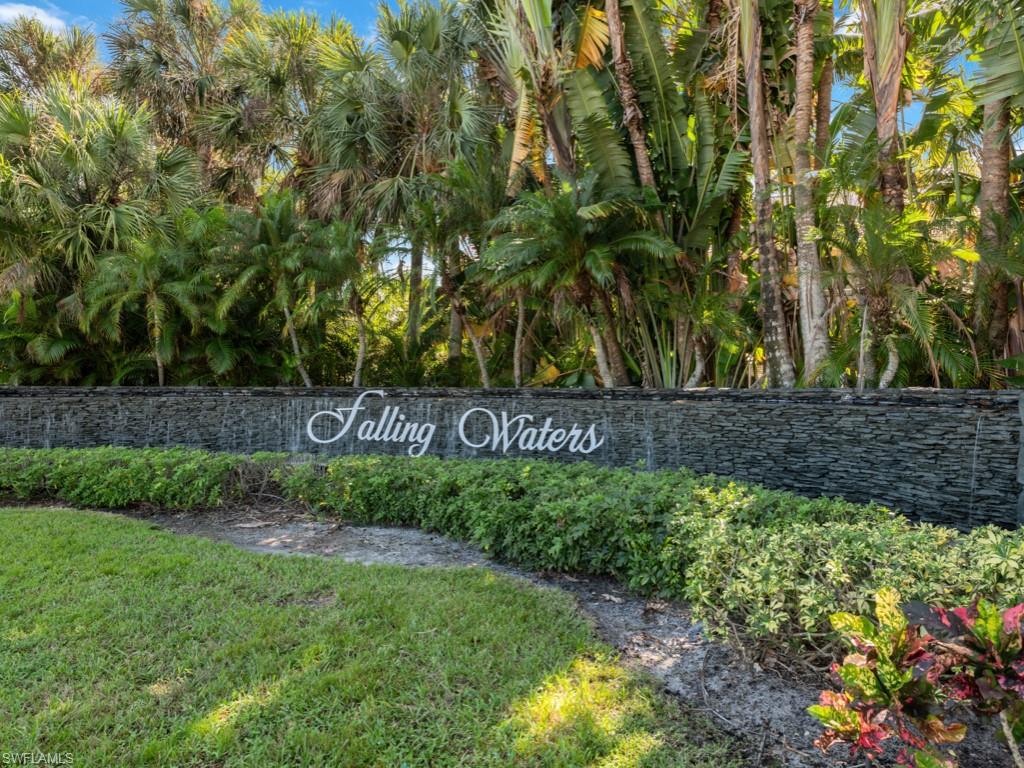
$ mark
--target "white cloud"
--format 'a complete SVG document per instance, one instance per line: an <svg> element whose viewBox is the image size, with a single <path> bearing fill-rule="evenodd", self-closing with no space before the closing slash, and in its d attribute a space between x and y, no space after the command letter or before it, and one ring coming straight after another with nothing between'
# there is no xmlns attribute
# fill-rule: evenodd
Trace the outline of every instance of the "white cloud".
<svg viewBox="0 0 1024 768"><path fill-rule="evenodd" d="M51 10L37 6L22 3L0 2L0 23L9 23L21 15L38 19L43 25L55 31L62 31L65 27L65 22Z"/></svg>

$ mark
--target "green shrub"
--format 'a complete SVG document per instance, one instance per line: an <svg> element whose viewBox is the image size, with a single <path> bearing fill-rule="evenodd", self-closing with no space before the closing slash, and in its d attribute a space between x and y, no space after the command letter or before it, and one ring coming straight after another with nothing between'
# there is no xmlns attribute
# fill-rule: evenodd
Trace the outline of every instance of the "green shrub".
<svg viewBox="0 0 1024 768"><path fill-rule="evenodd" d="M839 611L865 612L879 589L892 586L911 599L940 604L960 604L979 594L1009 606L1024 597L1024 534L988 527L964 535L951 528L917 523L877 505L860 505L840 499L811 499L714 476L698 477L686 470L650 472L521 460L479 461L374 457L345 457L331 461L319 477L303 468L291 479L303 499L322 511L356 522L418 526L470 541L500 559L535 569L612 576L639 591L686 599L712 632L733 639L751 639L761 647L783 651L819 649L821 659L833 649L829 616Z"/></svg>
<svg viewBox="0 0 1024 768"><path fill-rule="evenodd" d="M76 504L106 508L123 508L143 504L179 509L217 506L230 494L239 491L237 481L244 466L251 465L253 460L245 457L186 449L137 449L108 447L91 449L0 449L0 493L20 499L53 498Z"/></svg>
<svg viewBox="0 0 1024 768"><path fill-rule="evenodd" d="M914 523L886 509L834 499L810 499L718 477L699 477L686 470L649 472L528 460L485 461L371 456L337 458L322 465L270 453L246 457L179 449L170 450L106 448L87 450L0 450L0 493L19 498L55 498L82 505L112 508L149 504L181 509L208 507L267 486L318 511L353 523L416 526L474 543L497 558L529 568L614 577L641 592L686 599L711 631L728 637L753 639L763 648L832 650L828 616L839 611L865 613L878 589L891 586L909 599L942 605L964 604L978 594L1006 607L1024 599L1024 534L988 527L964 535L950 528Z"/></svg>

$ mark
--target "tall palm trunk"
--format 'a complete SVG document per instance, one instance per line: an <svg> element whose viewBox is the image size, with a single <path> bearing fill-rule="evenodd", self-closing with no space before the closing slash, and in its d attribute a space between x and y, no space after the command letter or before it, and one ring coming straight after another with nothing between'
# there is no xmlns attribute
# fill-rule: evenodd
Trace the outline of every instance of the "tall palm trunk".
<svg viewBox="0 0 1024 768"><path fill-rule="evenodd" d="M820 168L825 167L831 146L831 124L834 65L831 53L823 62L817 91L815 139L816 160L815 167ZM825 12L828 17L827 31L830 38L834 35L834 6L827 2Z"/></svg>
<svg viewBox="0 0 1024 768"><path fill-rule="evenodd" d="M285 317L286 331L290 339L296 362L296 367L303 381L305 387L310 388L313 386L311 379L302 361L301 349L298 340L291 312L286 303L283 307L283 312Z"/></svg>
<svg viewBox="0 0 1024 768"><path fill-rule="evenodd" d="M358 344L353 381L353 387L358 388L362 386L362 373L366 358L367 352L367 332L363 306L361 298L356 292L353 292L352 305L353 311L355 315L357 324Z"/></svg>
<svg viewBox="0 0 1024 768"><path fill-rule="evenodd" d="M450 375L461 377L461 369L463 342L463 320L454 302L450 301L448 346L447 355L447 364ZM445 275L444 281L450 291L454 292L455 275L461 266L458 262L458 258L454 253L448 255L442 267Z"/></svg>
<svg viewBox="0 0 1024 768"><path fill-rule="evenodd" d="M782 302L781 273L772 222L773 209L770 191L770 151L762 79L762 44L758 0L741 0L741 39L746 79L752 161L754 174L755 232L759 254L759 268L761 275L761 292L760 311L764 332L764 345L770 386L790 388L795 384L795 373L789 349L787 325Z"/></svg>
<svg viewBox="0 0 1024 768"><path fill-rule="evenodd" d="M442 273L441 282L442 291L448 298L453 311L457 314L460 326L469 338L474 352L480 376L481 386L486 389L492 387L487 366L486 353L482 342L466 315L465 307L456 288L454 277L448 268L452 263L451 259L447 259Z"/></svg>
<svg viewBox="0 0 1024 768"><path fill-rule="evenodd" d="M975 325L976 335L983 352L993 359L1001 358L1005 353L1009 324L1009 281L1000 267L988 261L989 258L1002 256L1006 246L1006 223L1010 212L1009 183L1011 151L1009 100L1001 99L985 104L984 111L981 178L979 206L981 219L979 244L982 256L976 272L976 290Z"/></svg>
<svg viewBox="0 0 1024 768"><path fill-rule="evenodd" d="M817 243L817 225L811 162L811 130L814 95L815 58L814 53L815 34L814 23L819 4L817 0L804 0L795 4L796 44L796 85L794 119L795 147L794 169L796 178L794 194L795 205L799 296L799 322L803 345L805 383L812 384L818 380L821 369L829 354L829 342L827 322L827 308L822 282L822 272Z"/></svg>
<svg viewBox="0 0 1024 768"><path fill-rule="evenodd" d="M523 386L523 363L526 329L526 320L527 316L525 300L525 289L519 288L516 293L517 317L515 331L513 357L513 366L514 384L517 388Z"/></svg>
<svg viewBox="0 0 1024 768"><path fill-rule="evenodd" d="M447 355L447 365L451 371L457 371L461 365L462 355L463 330L461 317L453 305L450 309L449 324L449 331Z"/></svg>
<svg viewBox="0 0 1024 768"><path fill-rule="evenodd" d="M414 354L419 344L422 305L423 247L421 243L413 242L410 262L407 323L406 350L409 355Z"/></svg>
<svg viewBox="0 0 1024 768"><path fill-rule="evenodd" d="M630 379L622 347L617 334L615 319L609 295L606 291L600 290L598 306L603 321L605 344L610 368L614 381L614 387L629 387Z"/></svg>
<svg viewBox="0 0 1024 768"><path fill-rule="evenodd" d="M700 337L694 338L694 357L695 365L692 373L684 384L684 389L691 389L699 387L703 381L705 372L705 365L706 349Z"/></svg>
<svg viewBox="0 0 1024 768"><path fill-rule="evenodd" d="M857 383L857 391L862 392L871 385L875 378L876 370L872 352L872 331L869 319L870 315L867 297L863 296L861 300L861 325L858 348Z"/></svg>
<svg viewBox="0 0 1024 768"><path fill-rule="evenodd" d="M623 111L623 121L629 135L640 181L643 186L656 190L656 181L646 143L646 133L636 88L633 82L633 66L626 48L623 24L620 11L619 0L606 0L605 6L612 52L612 59L619 91L619 96Z"/></svg>
<svg viewBox="0 0 1024 768"><path fill-rule="evenodd" d="M158 386L162 388L165 384L165 368L160 349L162 341L162 328L155 307L157 303L157 297L150 293L147 303L147 311L149 312L152 330L151 334L153 342L153 350L158 376Z"/></svg>
<svg viewBox="0 0 1024 768"><path fill-rule="evenodd" d="M614 388L615 384L613 375L608 360L604 340L596 323L592 317L588 314L586 322L593 341L598 372L602 380L604 388Z"/></svg>
<svg viewBox="0 0 1024 768"><path fill-rule="evenodd" d="M706 23L709 34L713 36L721 30L722 22L723 0L709 0L706 15Z"/></svg>
<svg viewBox="0 0 1024 768"><path fill-rule="evenodd" d="M158 377L158 387L165 387L165 366L158 348L155 352L155 359L157 367ZM157 346L159 343L159 339L157 339Z"/></svg>
<svg viewBox="0 0 1024 768"><path fill-rule="evenodd" d="M477 364L482 388L487 389L491 388L491 382L487 366L486 352L482 340L475 331L471 323L468 322L463 312L463 308L459 304L459 310L467 336L469 337Z"/></svg>
<svg viewBox="0 0 1024 768"><path fill-rule="evenodd" d="M878 389L888 389L898 372L900 359L898 351L895 342L890 336L885 339L885 344L887 351L887 363L885 368L879 378Z"/></svg>
<svg viewBox="0 0 1024 768"><path fill-rule="evenodd" d="M884 203L894 211L902 212L905 204L906 179L903 166L899 159L898 111L901 92L901 80L910 36L906 28L907 0L860 0L864 45L864 64L866 76L871 86L874 99L881 182L880 186Z"/></svg>

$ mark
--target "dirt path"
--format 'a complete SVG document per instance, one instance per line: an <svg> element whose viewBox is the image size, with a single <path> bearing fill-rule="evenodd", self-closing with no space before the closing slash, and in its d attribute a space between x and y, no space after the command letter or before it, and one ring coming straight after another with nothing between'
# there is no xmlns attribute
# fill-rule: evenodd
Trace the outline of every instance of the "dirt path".
<svg viewBox="0 0 1024 768"><path fill-rule="evenodd" d="M489 560L480 550L436 534L405 528L357 527L320 521L291 510L245 508L222 513L186 514L162 513L138 515L171 531L227 541L252 552L339 557L350 562L366 564L393 564L411 567L484 567L546 587L569 591L602 638L620 650L625 660L648 671L689 706L706 711L724 730L759 745L755 766L777 762L790 768L809 768L849 765L838 748L826 760L811 744L820 730L804 709L816 700L818 689L788 681L776 674L746 664L730 649L707 639L684 605L641 599L609 581L527 573ZM972 722L970 739L958 749L962 768L997 768L1010 765L1009 757L985 730Z"/></svg>

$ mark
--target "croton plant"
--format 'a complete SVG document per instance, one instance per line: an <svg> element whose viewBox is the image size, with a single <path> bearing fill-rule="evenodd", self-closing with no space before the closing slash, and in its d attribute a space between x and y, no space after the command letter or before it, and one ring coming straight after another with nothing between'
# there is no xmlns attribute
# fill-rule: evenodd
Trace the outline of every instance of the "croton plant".
<svg viewBox="0 0 1024 768"><path fill-rule="evenodd" d="M832 668L838 689L821 692L820 703L808 709L827 729L816 743L823 751L842 743L873 761L891 746L899 763L918 768L953 768L958 764L949 746L963 740L967 726L948 719L958 704L984 716L997 717L1016 767L1024 768L1018 741L1024 730L1024 657L1022 637L1023 603L1003 612L989 602L977 599L971 606L949 610L917 603L901 605L899 593L887 588L876 595L875 620L846 613L832 615L832 625L851 646L852 652Z"/></svg>

